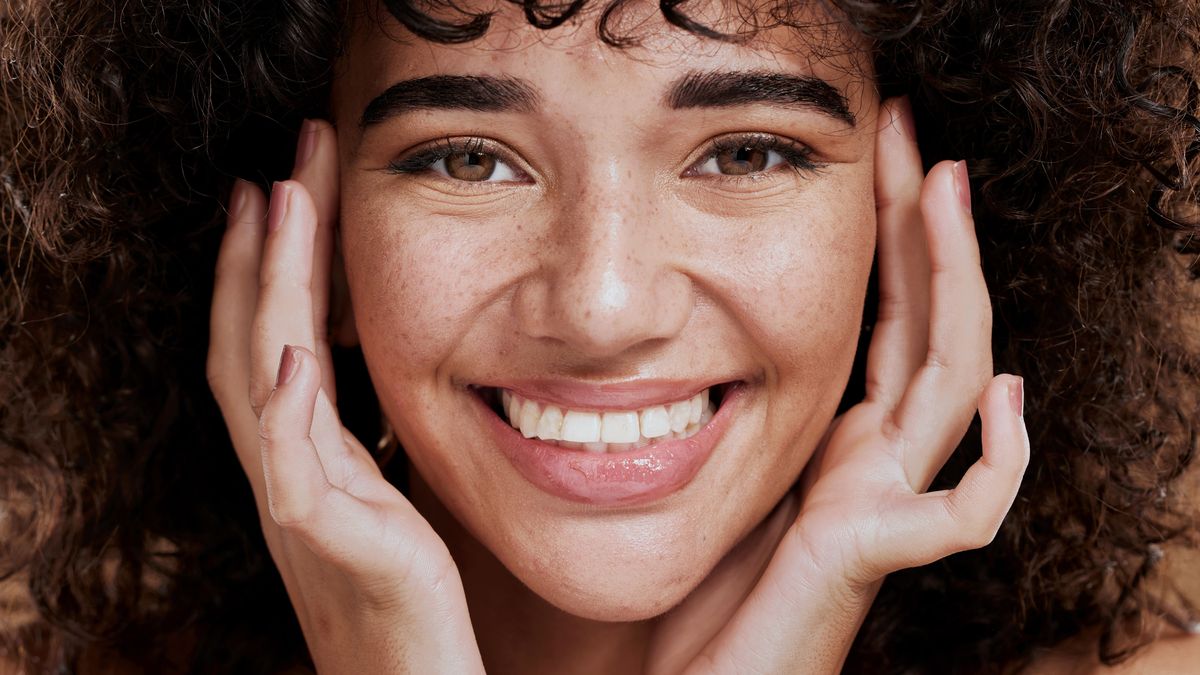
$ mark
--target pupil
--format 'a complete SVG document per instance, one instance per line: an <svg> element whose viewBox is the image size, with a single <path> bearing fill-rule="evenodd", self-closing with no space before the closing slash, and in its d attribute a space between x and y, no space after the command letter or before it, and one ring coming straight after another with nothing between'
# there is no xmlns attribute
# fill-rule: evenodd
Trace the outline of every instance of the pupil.
<svg viewBox="0 0 1200 675"><path fill-rule="evenodd" d="M494 172L496 164L496 158L488 153L476 152L461 152L449 156L444 160L446 169L449 175L460 180L476 182L486 180L491 177Z"/></svg>
<svg viewBox="0 0 1200 675"><path fill-rule="evenodd" d="M717 155L717 162L721 172L727 175L744 175L761 171L766 167L767 153L761 149L749 146L744 146L735 150L728 150Z"/></svg>

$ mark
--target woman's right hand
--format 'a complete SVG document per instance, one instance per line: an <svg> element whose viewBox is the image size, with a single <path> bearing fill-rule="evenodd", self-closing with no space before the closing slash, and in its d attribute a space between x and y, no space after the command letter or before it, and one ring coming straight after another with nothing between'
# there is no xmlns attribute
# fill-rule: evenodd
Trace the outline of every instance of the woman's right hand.
<svg viewBox="0 0 1200 675"><path fill-rule="evenodd" d="M208 380L255 496L266 541L283 580L319 672L355 673L440 672L466 673L483 671L458 571L444 543L420 514L383 476L367 450L341 425L334 403L333 374L327 339L331 255L338 204L336 133L326 121L309 121L302 130L292 179L274 185L269 206L260 189L239 180L232 194L228 222L217 263L207 364Z"/></svg>

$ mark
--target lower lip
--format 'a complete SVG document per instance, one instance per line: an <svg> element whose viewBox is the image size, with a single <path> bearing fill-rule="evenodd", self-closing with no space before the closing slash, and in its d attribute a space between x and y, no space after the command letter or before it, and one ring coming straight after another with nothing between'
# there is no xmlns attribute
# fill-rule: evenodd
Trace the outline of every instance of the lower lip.
<svg viewBox="0 0 1200 675"><path fill-rule="evenodd" d="M593 453L559 447L539 440L526 438L488 407L481 398L476 397L501 451L524 478L548 494L572 501L605 506L623 506L644 504L663 498L689 483L706 461L729 425L733 412L741 398L743 387L734 385L727 390L721 405L709 422L690 438L659 441L639 449L616 453Z"/></svg>

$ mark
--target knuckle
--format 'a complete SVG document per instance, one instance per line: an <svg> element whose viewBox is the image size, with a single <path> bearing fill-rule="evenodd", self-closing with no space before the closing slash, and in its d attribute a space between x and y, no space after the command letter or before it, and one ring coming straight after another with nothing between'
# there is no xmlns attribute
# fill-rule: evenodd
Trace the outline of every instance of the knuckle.
<svg viewBox="0 0 1200 675"><path fill-rule="evenodd" d="M270 410L265 405L257 414L259 415L258 434L260 440L264 446L265 451L271 450L284 441L286 437L282 421L278 419L276 415L272 415Z"/></svg>
<svg viewBox="0 0 1200 675"><path fill-rule="evenodd" d="M995 377L993 372L991 358L981 360L971 379L971 384L976 396L977 403L979 397Z"/></svg>
<svg viewBox="0 0 1200 675"><path fill-rule="evenodd" d="M905 295L891 291L881 292L876 315L876 323L902 320L911 317L915 321L928 318L922 307Z"/></svg>
<svg viewBox="0 0 1200 675"><path fill-rule="evenodd" d="M223 408L227 405L239 404L244 406L245 402L244 396L239 393L237 371L224 359L210 354L206 362L205 374L207 386L215 401Z"/></svg>
<svg viewBox="0 0 1200 675"><path fill-rule="evenodd" d="M230 240L231 235L227 233L223 241L221 249L218 255L218 259L214 267L214 287L220 287L220 285L235 278L236 274L240 267L239 262L231 259L231 251L232 243Z"/></svg>
<svg viewBox="0 0 1200 675"><path fill-rule="evenodd" d="M971 550L983 548L991 544L997 534L1000 524L991 514L982 512L977 508L957 508L957 520L960 525L960 533L959 539L960 550Z"/></svg>
<svg viewBox="0 0 1200 675"><path fill-rule="evenodd" d="M933 370L943 372L950 371L953 362L949 353L944 349L938 346L931 345L926 354L925 361L926 366Z"/></svg>
<svg viewBox="0 0 1200 675"><path fill-rule="evenodd" d="M993 319L990 305L986 305L978 310L978 320L976 330L980 341L990 344L993 326Z"/></svg>
<svg viewBox="0 0 1200 675"><path fill-rule="evenodd" d="M298 293L308 293L311 289L311 276L306 274L297 274L296 270L291 269L285 270L274 270L264 269L260 284L260 296L264 304L270 304L274 298L294 296Z"/></svg>
<svg viewBox="0 0 1200 675"><path fill-rule="evenodd" d="M307 530L311 519L311 510L293 502L270 497L268 501L268 508L272 521L280 528L295 533L300 533Z"/></svg>
<svg viewBox="0 0 1200 675"><path fill-rule="evenodd" d="M250 405L256 416L261 418L268 402L273 389L265 386L260 381L251 381L249 388L249 397Z"/></svg>
<svg viewBox="0 0 1200 675"><path fill-rule="evenodd" d="M965 543L971 549L979 549L984 548L991 544L994 540L998 530L998 525L989 523L979 523L976 527L970 528L970 532Z"/></svg>
<svg viewBox="0 0 1200 675"><path fill-rule="evenodd" d="M219 401L223 397L228 377L226 368L216 359L211 354L206 362L206 379L208 387L214 396Z"/></svg>

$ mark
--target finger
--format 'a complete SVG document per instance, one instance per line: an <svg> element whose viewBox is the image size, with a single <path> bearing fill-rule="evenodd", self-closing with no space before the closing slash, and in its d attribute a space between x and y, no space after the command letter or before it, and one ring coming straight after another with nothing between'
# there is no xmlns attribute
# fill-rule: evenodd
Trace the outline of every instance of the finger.
<svg viewBox="0 0 1200 675"><path fill-rule="evenodd" d="M992 377L990 302L980 263L979 250L970 213L965 163L944 162L933 167L925 181L920 204L927 234L930 268L930 312L928 349L924 361L903 396L893 418L901 442L906 474L914 490L923 491L960 441L973 418L980 393ZM966 197L960 197L959 184Z"/></svg>
<svg viewBox="0 0 1200 675"><path fill-rule="evenodd" d="M352 453L343 451L344 441L331 448L314 434L319 422L317 414L322 401L320 365L315 356L305 348L287 345L282 350L275 387L262 411L258 426L262 467L271 516L282 527L306 530L311 536L338 538L315 514L323 505L344 509L360 507L343 503L348 499L355 501L338 483L337 476L328 470L331 465L346 469L356 462ZM370 463L370 476L388 489L379 494L391 495L396 490L384 481L375 464ZM372 485L371 490L377 490L380 485Z"/></svg>
<svg viewBox="0 0 1200 675"><path fill-rule="evenodd" d="M376 470L374 488L392 509L387 516L378 507L339 488L325 469L327 459L312 434L321 383L318 359L307 349L289 345L282 350L275 387L258 420L262 469L271 519L323 558L339 564L348 572L363 572L373 557L368 553L379 546L378 534L387 530L387 519L395 516L396 506L400 506L400 523L407 529L422 522L419 515ZM376 564L372 569L377 575L396 572Z"/></svg>
<svg viewBox="0 0 1200 675"><path fill-rule="evenodd" d="M304 187L292 180L274 184L270 200L267 231L259 274L259 289L251 343L251 363L250 402L256 413L260 412L273 387L278 356L286 343L301 346L313 351L314 343L310 287L312 272L312 249L316 224L314 207Z"/></svg>
<svg viewBox="0 0 1200 675"><path fill-rule="evenodd" d="M316 340L313 329L311 292L314 236L316 227L315 207L305 188L295 180L276 183L272 195L259 278L259 292L253 323L249 388L251 407L258 415L272 389L278 356L285 344L300 346L312 352L316 351ZM336 485L342 485L351 478L348 472L359 464L346 461L342 425L323 388L318 395L313 438L326 461L325 468Z"/></svg>
<svg viewBox="0 0 1200 675"><path fill-rule="evenodd" d="M919 200L924 174L915 136L911 109L906 96L886 101L881 111L876 148L876 199L878 238L877 253L879 300L875 325L867 357L867 399L880 402L889 410L896 405L924 358L928 348L929 296L929 260L920 210Z"/></svg>
<svg viewBox="0 0 1200 675"><path fill-rule="evenodd" d="M295 164L292 179L303 185L311 197L315 208L316 224L313 247L312 278L311 287L314 343L314 352L322 364L323 388L332 403L337 404L329 342L330 267L334 241L338 204L338 168L336 146L336 133L332 125L322 120L306 120L300 131Z"/></svg>
<svg viewBox="0 0 1200 675"><path fill-rule="evenodd" d="M217 259L210 319L210 340L206 366L209 384L219 405L242 464L256 490L261 487L261 466L258 458L257 419L249 407L248 390L251 327L258 295L258 274L265 228L266 199L257 187L239 179L233 188L227 226Z"/></svg>
<svg viewBox="0 0 1200 675"><path fill-rule="evenodd" d="M319 387L319 373L312 366L306 352L291 346L283 347L278 369L277 384L263 408L259 421L261 462L271 518L284 529L303 530L311 528L316 514L320 512L322 503L334 489L325 473L311 436L314 411Z"/></svg>
<svg viewBox="0 0 1200 675"><path fill-rule="evenodd" d="M1029 441L1023 418L1023 379L1012 375L1002 375L993 379L983 394L980 407L982 426L982 457L970 467L956 487L945 495L946 511L968 532L975 531L990 542L1013 501L1028 463L1030 452Z"/></svg>
<svg viewBox="0 0 1200 675"><path fill-rule="evenodd" d="M928 564L957 552L984 547L993 540L1015 498L1029 460L1030 448L1023 418L1023 381L1013 375L1000 375L992 380L982 395L979 410L982 422L982 457L972 465L955 489L912 496L909 508L897 508L890 511L896 516L895 527L889 527L889 540L881 543L880 550L893 552L893 556L882 560L881 574L905 568Z"/></svg>

